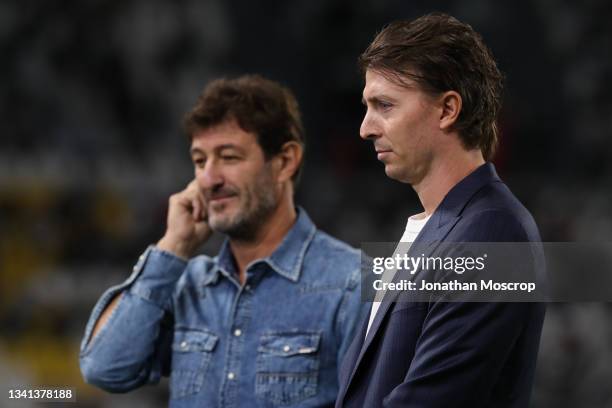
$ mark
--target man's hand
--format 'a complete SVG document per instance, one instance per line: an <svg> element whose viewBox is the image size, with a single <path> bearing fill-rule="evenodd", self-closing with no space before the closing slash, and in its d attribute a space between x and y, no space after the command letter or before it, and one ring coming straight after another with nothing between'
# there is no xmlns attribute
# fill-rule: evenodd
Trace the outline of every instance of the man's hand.
<svg viewBox="0 0 612 408"><path fill-rule="evenodd" d="M157 244L158 249L167 251L185 259L192 257L195 250L209 238L212 232L207 222L207 211L204 197L199 189L194 179L184 190L172 195L169 200L169 207L167 219L167 228L164 236Z"/></svg>

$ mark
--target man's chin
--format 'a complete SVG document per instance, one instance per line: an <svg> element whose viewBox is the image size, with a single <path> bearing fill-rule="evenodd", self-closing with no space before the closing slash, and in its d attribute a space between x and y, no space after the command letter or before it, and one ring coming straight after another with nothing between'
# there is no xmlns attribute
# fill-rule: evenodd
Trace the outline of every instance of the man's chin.
<svg viewBox="0 0 612 408"><path fill-rule="evenodd" d="M222 234L227 234L233 231L233 227L231 224L227 223L210 223L209 225L212 231Z"/></svg>
<svg viewBox="0 0 612 408"><path fill-rule="evenodd" d="M217 230L218 228L232 223L232 216L225 211L212 211L208 213L208 223L213 230Z"/></svg>
<svg viewBox="0 0 612 408"><path fill-rule="evenodd" d="M385 167L385 174L390 178L398 181L402 181L401 178L400 173L396 167L395 169L392 165L386 164Z"/></svg>
<svg viewBox="0 0 612 408"><path fill-rule="evenodd" d="M409 184L412 186L418 185L423 179L423 174L416 173L404 171L402 171L403 169L386 166L384 171L389 178L402 183Z"/></svg>
<svg viewBox="0 0 612 408"><path fill-rule="evenodd" d="M222 211L214 210L209 212L208 223L212 230L218 232L225 233L225 231L232 228L236 217L231 214L228 208L224 207Z"/></svg>

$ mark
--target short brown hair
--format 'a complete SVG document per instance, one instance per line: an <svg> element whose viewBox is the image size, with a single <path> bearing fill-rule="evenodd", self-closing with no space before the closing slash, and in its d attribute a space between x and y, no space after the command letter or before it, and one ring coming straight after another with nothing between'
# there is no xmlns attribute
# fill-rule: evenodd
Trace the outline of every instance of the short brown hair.
<svg viewBox="0 0 612 408"><path fill-rule="evenodd" d="M385 27L376 37L359 59L359 65L363 73L370 69L379 72L390 80L401 85L405 84L404 79L408 78L416 82L424 91L434 95L452 90L458 92L462 99L462 108L454 127L458 132L464 146L469 149L480 148L486 161L490 160L494 153L498 138L497 117L501 106L503 78L490 51L485 45L480 35L473 30L471 26L445 14L432 13L411 21L396 21Z"/></svg>
<svg viewBox="0 0 612 408"><path fill-rule="evenodd" d="M195 131L208 129L227 121L235 120L244 131L254 133L261 148L267 160L279 153L286 142L295 141L304 147L305 143L303 127L297 101L292 92L278 83L264 78L258 75L246 75L233 79L218 79L209 83L202 92L192 110L185 115L183 124L186 133L191 138ZM293 177L294 182L298 182L302 167L302 162Z"/></svg>

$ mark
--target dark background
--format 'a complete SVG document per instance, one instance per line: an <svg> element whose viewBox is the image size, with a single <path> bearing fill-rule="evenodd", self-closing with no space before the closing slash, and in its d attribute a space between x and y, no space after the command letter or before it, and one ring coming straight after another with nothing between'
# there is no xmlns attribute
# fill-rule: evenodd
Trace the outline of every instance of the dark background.
<svg viewBox="0 0 612 408"><path fill-rule="evenodd" d="M180 132L179 122L207 81L219 77L259 72L292 88L301 104L308 138L305 173L296 198L321 228L356 246L365 241L395 241L401 236L407 216L422 210L411 187L387 179L369 144L359 140L358 129L365 110L360 102L362 83L355 61L382 25L398 18L413 18L432 11L445 11L471 24L484 38L507 77L500 148L495 160L500 175L533 214L546 241L611 241L612 229L612 55L612 8L607 1L536 0L532 2L448 1L238 1L84 0L76 1L0 1L0 387L0 405L7 403L6 387L30 388L42 384L77 388L78 407L166 406L167 384L112 397L84 384L78 371L78 345L91 308L104 289L127 278L139 254L163 234L168 195L183 188L192 176L187 140ZM612 407L612 309L606 303L551 304L545 323L532 402L532 407ZM213 254L221 238L215 237L205 251Z"/></svg>

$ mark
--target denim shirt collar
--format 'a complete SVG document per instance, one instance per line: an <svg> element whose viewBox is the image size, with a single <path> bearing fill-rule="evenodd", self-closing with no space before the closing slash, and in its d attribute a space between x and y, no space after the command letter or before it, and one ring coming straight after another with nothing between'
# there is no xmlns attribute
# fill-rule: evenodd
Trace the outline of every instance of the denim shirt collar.
<svg viewBox="0 0 612 408"><path fill-rule="evenodd" d="M316 227L302 207L296 207L297 214L296 221L284 238L281 243L271 255L265 258L255 260L247 266L247 270L253 265L257 263L265 263L274 271L280 275L294 282L298 281L300 276L304 255L316 232ZM217 257L217 266L216 271L228 276L234 275L236 271L235 261L229 243L229 239L226 238L221 248Z"/></svg>

